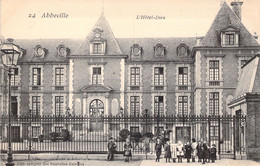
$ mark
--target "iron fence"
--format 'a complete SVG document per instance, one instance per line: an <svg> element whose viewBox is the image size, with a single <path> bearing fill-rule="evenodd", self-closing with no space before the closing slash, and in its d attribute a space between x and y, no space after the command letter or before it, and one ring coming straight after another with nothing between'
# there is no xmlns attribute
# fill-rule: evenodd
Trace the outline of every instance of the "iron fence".
<svg viewBox="0 0 260 166"><path fill-rule="evenodd" d="M154 153L155 138L159 137L163 139L168 135L171 142L176 142L180 140L184 143L188 140L194 138L198 141L205 140L209 146L216 144L219 156L225 157L235 158L238 154L245 155L245 123L246 117L242 116L166 116L151 116L147 115L141 116L89 116L62 116L58 117L50 116L28 116L12 117L11 120L12 149L14 153L36 153L40 152L79 153L107 153L107 142L110 137L114 138L117 145L117 152L122 153L125 137L129 136L133 145L133 154L140 154L146 153L144 148L148 141L149 153ZM8 116L1 116L1 123L0 137L1 141L1 152L6 154L8 147L7 138L8 126Z"/></svg>

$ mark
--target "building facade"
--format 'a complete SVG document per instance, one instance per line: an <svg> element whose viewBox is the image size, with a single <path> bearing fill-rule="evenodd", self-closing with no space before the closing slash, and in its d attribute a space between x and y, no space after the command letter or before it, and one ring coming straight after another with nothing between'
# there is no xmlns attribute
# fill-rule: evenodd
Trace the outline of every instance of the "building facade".
<svg viewBox="0 0 260 166"><path fill-rule="evenodd" d="M20 45L24 50L22 57L19 61L19 65L13 69L13 74L11 79L12 91L11 102L12 114L16 116L31 114L45 116L50 115L54 116L77 115L87 116L118 115L139 116L144 115L146 109L151 116L174 115L232 115L227 105L227 101L232 99L236 88L242 65L259 51L260 47L254 36L252 36L241 22L241 8L242 2L231 2L232 10L224 1L212 25L204 37L172 38L116 38L103 14L99 18L92 30L84 40L63 39L15 40L16 44ZM7 95L6 72L1 69L0 74L1 83L0 96L0 107L2 116L7 114ZM104 126L101 122L94 122L90 124L91 131L98 131L103 130ZM49 133L54 127L44 128L37 126L34 133ZM141 126L129 126L128 130L144 132ZM207 128L200 128L197 132L206 136ZM154 133L158 126L153 126L149 130ZM168 126L175 130L179 130L178 126ZM214 134L218 131L217 126L213 126ZM192 132L186 126L187 133ZM161 131L167 126L160 126Z"/></svg>

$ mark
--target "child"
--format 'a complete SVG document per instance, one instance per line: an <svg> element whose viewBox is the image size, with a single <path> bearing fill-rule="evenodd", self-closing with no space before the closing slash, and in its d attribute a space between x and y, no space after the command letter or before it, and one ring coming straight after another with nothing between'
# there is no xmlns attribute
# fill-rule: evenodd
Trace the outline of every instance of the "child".
<svg viewBox="0 0 260 166"><path fill-rule="evenodd" d="M192 149L190 144L189 141L187 141L185 147L185 156L187 159L188 164L189 163L191 158L191 151Z"/></svg>
<svg viewBox="0 0 260 166"><path fill-rule="evenodd" d="M196 138L192 138L192 145L191 143L192 151L192 162L195 162L195 158L197 154L197 143L195 139Z"/></svg>
<svg viewBox="0 0 260 166"><path fill-rule="evenodd" d="M171 145L171 153L172 151L171 155L174 163L176 162L177 154L177 145L174 141Z"/></svg>
<svg viewBox="0 0 260 166"><path fill-rule="evenodd" d="M132 153L131 152L132 146L130 142L130 139L128 138L127 137L126 142L124 145L124 150L125 162L129 162L129 158L132 157Z"/></svg>
<svg viewBox="0 0 260 166"><path fill-rule="evenodd" d="M200 142L199 140L196 150L197 148L198 162L202 162L201 161L203 155L202 146L203 140L201 140Z"/></svg>
<svg viewBox="0 0 260 166"><path fill-rule="evenodd" d="M155 145L156 157L156 163L158 161L159 163L160 159L160 158L162 146L161 142L159 138L157 138L157 141Z"/></svg>
<svg viewBox="0 0 260 166"><path fill-rule="evenodd" d="M216 157L216 146L214 143L211 148L210 155L211 153L210 157L211 156L212 163L215 163Z"/></svg>
<svg viewBox="0 0 260 166"><path fill-rule="evenodd" d="M201 164L205 164L206 160L207 162L208 154L208 148L205 140L202 145L202 155L203 163Z"/></svg>
<svg viewBox="0 0 260 166"><path fill-rule="evenodd" d="M178 163L181 162L182 164L182 158L184 153L183 152L183 143L180 141L178 141L177 146L177 153Z"/></svg>
<svg viewBox="0 0 260 166"><path fill-rule="evenodd" d="M108 154L107 159L108 161L112 161L114 157L114 153L116 148L116 145L114 141L113 137L111 137L109 138L108 147Z"/></svg>
<svg viewBox="0 0 260 166"><path fill-rule="evenodd" d="M165 154L166 162L167 164L167 158L169 163L170 162L171 154L170 144L168 140L164 146Z"/></svg>

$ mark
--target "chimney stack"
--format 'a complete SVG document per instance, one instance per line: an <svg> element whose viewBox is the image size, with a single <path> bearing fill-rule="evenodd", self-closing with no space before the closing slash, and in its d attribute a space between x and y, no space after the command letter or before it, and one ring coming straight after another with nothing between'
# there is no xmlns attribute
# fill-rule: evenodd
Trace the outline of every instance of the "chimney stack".
<svg viewBox="0 0 260 166"><path fill-rule="evenodd" d="M233 1L235 2L231 2L232 9L235 14L237 15L240 20L241 20L241 7L243 3L244 2L237 1Z"/></svg>

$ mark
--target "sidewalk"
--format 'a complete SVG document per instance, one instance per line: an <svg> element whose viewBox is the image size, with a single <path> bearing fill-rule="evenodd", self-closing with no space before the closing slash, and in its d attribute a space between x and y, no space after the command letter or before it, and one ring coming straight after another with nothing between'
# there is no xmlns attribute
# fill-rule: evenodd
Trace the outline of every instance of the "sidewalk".
<svg viewBox="0 0 260 166"><path fill-rule="evenodd" d="M163 159L162 157L159 163L154 161L155 160L133 160L129 162L125 162L122 160L118 160L107 162L109 161L103 160L86 160L88 159L82 160L28 160L14 161L15 165L18 166L93 166L144 166L162 166L166 165L172 166L170 165L187 166L238 166L260 166L260 163L248 160L237 160L227 159L217 160L216 163L207 163L204 165L201 163L188 163L185 161L182 163L165 163L164 157ZM4 166L6 161L1 161L1 166Z"/></svg>

